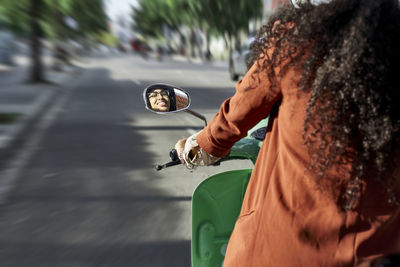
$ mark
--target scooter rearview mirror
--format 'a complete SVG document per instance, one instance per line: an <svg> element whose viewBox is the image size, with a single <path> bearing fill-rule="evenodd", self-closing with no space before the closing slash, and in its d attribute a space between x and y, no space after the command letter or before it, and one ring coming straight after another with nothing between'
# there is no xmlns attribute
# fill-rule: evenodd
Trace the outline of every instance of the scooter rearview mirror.
<svg viewBox="0 0 400 267"><path fill-rule="evenodd" d="M143 96L146 108L151 111L161 114L177 112L186 110L190 105L190 97L188 93L181 89L167 84L157 83L159 84L153 84L144 89Z"/></svg>
<svg viewBox="0 0 400 267"><path fill-rule="evenodd" d="M143 97L146 109L147 109L158 114L166 114L184 111L203 120L207 126L207 121L204 116L194 111L189 109L190 104L191 102L190 95L182 89L175 86L170 85L161 83L155 83L157 84L152 84L145 88L143 92Z"/></svg>

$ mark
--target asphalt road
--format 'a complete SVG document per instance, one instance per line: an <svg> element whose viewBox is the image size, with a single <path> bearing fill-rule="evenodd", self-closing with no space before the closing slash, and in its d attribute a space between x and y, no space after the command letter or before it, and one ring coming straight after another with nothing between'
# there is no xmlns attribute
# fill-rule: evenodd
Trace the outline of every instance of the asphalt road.
<svg viewBox="0 0 400 267"><path fill-rule="evenodd" d="M191 173L182 166L176 166L156 173L154 165L168 161L168 152L177 140L199 130L204 126L202 121L185 113L169 115L158 115L145 110L142 98L142 89L152 82L163 82L176 85L186 90L192 97L192 109L204 115L210 119L224 99L234 93L234 83L230 81L226 65L197 64L166 59L161 62L151 59L147 60L131 55L92 57L86 61L84 73L79 77L71 94L55 109L53 119L43 131L33 153L26 160L16 182L5 203L0 209L0 266L81 267L120 266L190 266L190 251L191 195L197 184L213 173L236 168L246 168L252 165L248 162L223 163L220 167L202 167Z"/></svg>

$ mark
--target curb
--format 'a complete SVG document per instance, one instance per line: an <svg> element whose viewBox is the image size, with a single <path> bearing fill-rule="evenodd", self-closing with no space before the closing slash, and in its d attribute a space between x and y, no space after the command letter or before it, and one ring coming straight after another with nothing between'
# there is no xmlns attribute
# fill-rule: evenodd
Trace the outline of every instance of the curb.
<svg viewBox="0 0 400 267"><path fill-rule="evenodd" d="M52 91L35 102L34 112L19 122L14 131L15 136L12 136L5 147L0 149L0 207L6 203L8 195L13 189L18 178L35 151L40 141L41 132L46 130L54 119L57 113L55 110L62 102L68 99L69 95L73 92L78 84L72 80L78 81L75 76L81 76L84 71L80 68L72 73L69 73L56 83L47 88Z"/></svg>
<svg viewBox="0 0 400 267"><path fill-rule="evenodd" d="M41 92L37 99L28 108L27 106L26 111L20 119L10 125L2 126L2 127L6 134L0 142L0 170L4 169L7 165L8 161L14 158L14 157L24 145L27 141L29 134L34 128L40 120L47 112L57 100L59 98L66 93L65 90L68 90L68 86L63 86L69 84L69 80L75 79L77 74L79 76L83 73L81 68L68 74L56 83L47 85L32 85L32 87L37 87L37 90L46 90L45 92ZM39 88L41 87L47 87L45 88Z"/></svg>
<svg viewBox="0 0 400 267"><path fill-rule="evenodd" d="M23 131L25 125L26 125L35 117L40 113L42 107L45 106L56 93L57 92L48 90L41 93L33 105L30 105L30 107L25 107L25 111L21 118L14 122L9 125L4 125L0 126L0 128L7 134L4 136L0 140L0 151L7 149L10 145L15 137L19 135L19 133ZM0 107L0 111L5 113L10 112L15 112L19 113L19 109L20 105L16 105L15 107L8 105ZM40 88L37 89L40 90Z"/></svg>

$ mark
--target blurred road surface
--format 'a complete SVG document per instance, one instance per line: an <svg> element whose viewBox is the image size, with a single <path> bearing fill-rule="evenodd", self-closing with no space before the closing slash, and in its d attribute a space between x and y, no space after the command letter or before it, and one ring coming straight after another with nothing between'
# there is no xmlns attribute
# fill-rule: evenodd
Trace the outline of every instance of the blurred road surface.
<svg viewBox="0 0 400 267"><path fill-rule="evenodd" d="M153 59L146 60L134 55L95 56L86 60L84 73L77 78L76 85L67 98L54 109L53 118L42 132L30 156L25 158L25 163L4 205L0 207L0 264L6 267L38 266L42 267L159 266L183 267L190 266L190 251L191 195L197 184L210 175L225 170L251 167L250 163L245 161L225 163L218 167L198 168L193 174L179 165L156 173L154 165L168 161L168 153L178 139L189 135L203 128L203 121L184 113L169 115L158 115L145 110L142 98L142 89L152 82L164 82L184 88L192 97L192 109L211 119L222 101L234 93L234 83L229 80L227 65L196 64L168 59L160 62Z"/></svg>

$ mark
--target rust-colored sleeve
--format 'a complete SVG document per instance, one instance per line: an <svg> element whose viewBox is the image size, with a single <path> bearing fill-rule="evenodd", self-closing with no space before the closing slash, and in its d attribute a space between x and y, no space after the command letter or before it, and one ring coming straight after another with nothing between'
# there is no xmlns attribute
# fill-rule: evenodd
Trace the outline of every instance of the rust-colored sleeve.
<svg viewBox="0 0 400 267"><path fill-rule="evenodd" d="M197 137L197 142L201 148L211 155L218 157L223 157L227 155L234 143L247 135L248 130L254 126L262 119L267 117L272 107L281 97L281 92L278 84L272 88L271 84L265 72L259 72L257 62L250 69L242 80L236 84L236 92L234 95L223 102L218 113L213 118L208 125L201 131Z"/></svg>

